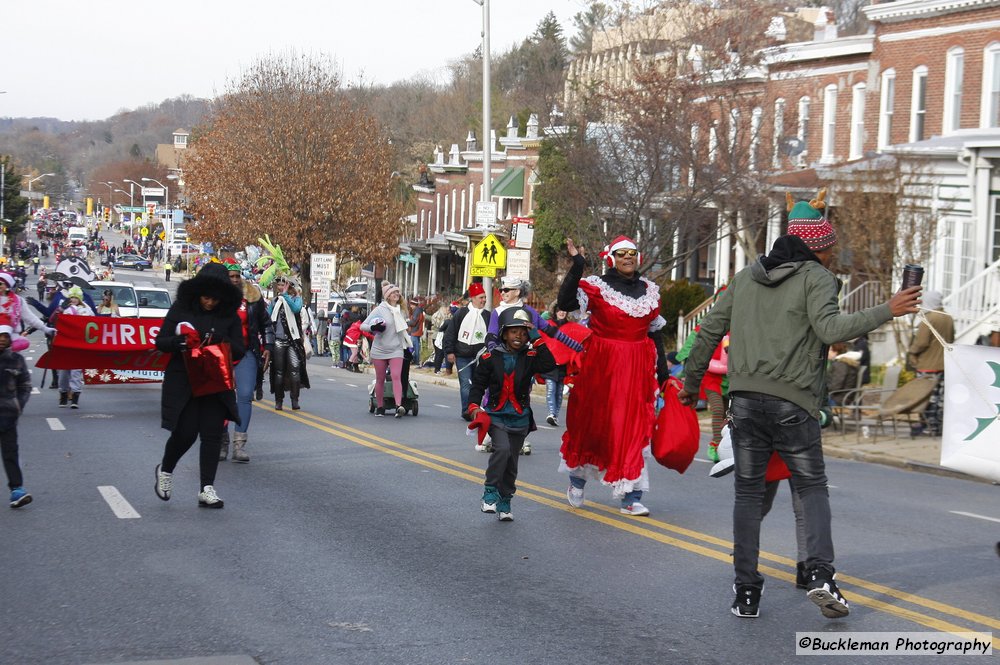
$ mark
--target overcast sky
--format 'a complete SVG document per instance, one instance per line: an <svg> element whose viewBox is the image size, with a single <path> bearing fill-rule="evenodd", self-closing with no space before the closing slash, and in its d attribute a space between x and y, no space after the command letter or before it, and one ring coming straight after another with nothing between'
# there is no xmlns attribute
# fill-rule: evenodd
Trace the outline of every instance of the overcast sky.
<svg viewBox="0 0 1000 665"><path fill-rule="evenodd" d="M422 74L442 79L447 63L476 49L481 40L482 8L472 0L174 0L167 2L113 2L109 0L0 0L0 51L3 63L0 79L0 117L48 116L67 120L104 119L122 109L129 109L185 94L208 98L226 89L227 83L261 55L295 50L309 54L327 54L339 62L346 80L353 80L361 73L374 82L388 83ZM496 54L529 35L546 12L554 10L568 38L572 33L572 17L586 6L585 0L491 0L491 50Z"/></svg>

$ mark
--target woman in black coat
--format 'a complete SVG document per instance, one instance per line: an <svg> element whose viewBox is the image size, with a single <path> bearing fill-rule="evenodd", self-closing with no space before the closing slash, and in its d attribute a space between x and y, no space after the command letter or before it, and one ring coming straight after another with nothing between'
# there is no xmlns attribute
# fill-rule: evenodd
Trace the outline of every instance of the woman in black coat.
<svg viewBox="0 0 1000 665"><path fill-rule="evenodd" d="M172 433L166 443L162 461L156 468L156 494L164 501L169 500L172 487L172 474L177 463L200 436L200 480L199 506L222 509L223 502L213 489L224 422L228 419L240 423L234 390L197 397L193 396L182 354L196 335L203 345L229 341L234 363L244 357L245 347L238 311L242 298L242 292L230 282L226 268L220 263L208 263L194 277L181 283L178 288L176 300L168 312L156 340L157 349L172 356L165 370L161 407L161 426Z"/></svg>

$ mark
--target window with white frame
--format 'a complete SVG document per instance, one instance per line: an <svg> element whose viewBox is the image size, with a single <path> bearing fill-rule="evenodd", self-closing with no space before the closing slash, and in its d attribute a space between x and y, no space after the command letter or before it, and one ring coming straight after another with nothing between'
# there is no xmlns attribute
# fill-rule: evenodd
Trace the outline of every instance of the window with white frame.
<svg viewBox="0 0 1000 665"><path fill-rule="evenodd" d="M831 84L825 87L824 92L823 125L821 159L825 162L830 162L835 161L836 118L838 90L836 84Z"/></svg>
<svg viewBox="0 0 1000 665"><path fill-rule="evenodd" d="M922 141L925 137L927 103L926 105L927 92L928 70L926 66L919 66L913 70L911 101L911 109L909 142Z"/></svg>
<svg viewBox="0 0 1000 665"><path fill-rule="evenodd" d="M964 49L956 47L949 50L946 57L945 88L944 110L942 132L948 134L960 128L961 124L962 99L964 70Z"/></svg>
<svg viewBox="0 0 1000 665"><path fill-rule="evenodd" d="M880 151L891 144L892 128L892 121L894 112L895 96L895 81L896 75L894 69L888 69L881 74L879 121L877 147Z"/></svg>
<svg viewBox="0 0 1000 665"><path fill-rule="evenodd" d="M748 160L748 166L751 171L756 171L760 139L760 134L762 122L763 108L756 107L752 110L750 131L751 133Z"/></svg>
<svg viewBox="0 0 1000 665"><path fill-rule="evenodd" d="M991 263L1000 260L1000 196L995 196L992 198L993 208L992 230L990 238L992 244L991 251Z"/></svg>
<svg viewBox="0 0 1000 665"><path fill-rule="evenodd" d="M1000 127L1000 42L995 42L986 47L984 51L983 65L982 94L980 127Z"/></svg>
<svg viewBox="0 0 1000 665"><path fill-rule="evenodd" d="M797 135L802 143L803 149L799 154L797 158L797 164L802 167L807 163L808 151L808 130L810 110L810 99L808 96L800 98L798 106L798 131Z"/></svg>
<svg viewBox="0 0 1000 665"><path fill-rule="evenodd" d="M784 123L785 107L786 101L782 98L777 98L774 104L774 119L772 148L773 152L772 159L772 165L775 170L781 168L781 147L779 142L784 138Z"/></svg>
<svg viewBox="0 0 1000 665"><path fill-rule="evenodd" d="M852 89L851 124L850 132L849 159L858 159L863 156L864 142L864 121L865 105L866 85L863 81L854 85Z"/></svg>

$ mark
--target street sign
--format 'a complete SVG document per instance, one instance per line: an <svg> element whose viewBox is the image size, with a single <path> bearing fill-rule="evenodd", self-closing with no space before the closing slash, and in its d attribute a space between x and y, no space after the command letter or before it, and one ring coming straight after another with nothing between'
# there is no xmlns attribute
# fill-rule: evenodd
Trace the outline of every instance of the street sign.
<svg viewBox="0 0 1000 665"><path fill-rule="evenodd" d="M507 251L501 241L493 234L487 234L482 240L476 244L473 250L473 257L472 266L475 267L496 269L505 267L507 258Z"/></svg>
<svg viewBox="0 0 1000 665"><path fill-rule="evenodd" d="M470 268L470 277L486 277L495 278L497 270L496 268L482 267L475 267Z"/></svg>
<svg viewBox="0 0 1000 665"><path fill-rule="evenodd" d="M330 298L331 283L336 277L336 254L323 254L313 253L310 258L310 272L311 292L316 294L315 300L317 309L325 309Z"/></svg>
<svg viewBox="0 0 1000 665"><path fill-rule="evenodd" d="M146 237L149 235L149 231L148 227L142 227L140 230L140 234L142 237Z"/></svg>
<svg viewBox="0 0 1000 665"><path fill-rule="evenodd" d="M485 227L487 228L495 226L497 221L497 203L490 201L481 201L476 204L476 225L479 227Z"/></svg>
<svg viewBox="0 0 1000 665"><path fill-rule="evenodd" d="M533 241L534 225L534 218L513 217L513 221L511 238L509 242L510 247L522 249L531 249Z"/></svg>
<svg viewBox="0 0 1000 665"><path fill-rule="evenodd" d="M510 249L508 253L506 269L506 275L528 281L530 280L530 250L524 249Z"/></svg>
<svg viewBox="0 0 1000 665"><path fill-rule="evenodd" d="M144 198L155 197L160 197L164 196L165 192L163 188L157 187L142 187L141 193Z"/></svg>

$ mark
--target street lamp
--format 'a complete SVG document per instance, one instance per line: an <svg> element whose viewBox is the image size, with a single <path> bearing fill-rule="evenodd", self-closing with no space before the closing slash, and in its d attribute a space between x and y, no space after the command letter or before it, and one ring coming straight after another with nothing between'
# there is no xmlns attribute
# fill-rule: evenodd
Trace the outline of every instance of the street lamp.
<svg viewBox="0 0 1000 665"><path fill-rule="evenodd" d="M133 194L122 189L117 189L113 190L116 192L120 192L129 196L130 198L130 207L134 207L134 198Z"/></svg>
<svg viewBox="0 0 1000 665"><path fill-rule="evenodd" d="M32 184L36 181L45 177L55 176L55 173L46 173L33 178L31 178L31 174L26 174L22 177L29 178L28 183L28 191L29 195L28 197L29 203L28 214L30 219L32 212L31 203L32 197L31 199Z"/></svg>
<svg viewBox="0 0 1000 665"><path fill-rule="evenodd" d="M169 209L169 188L158 180L146 177L142 177L141 180L143 182L153 182L164 188L165 194L164 204L164 208Z"/></svg>
<svg viewBox="0 0 1000 665"><path fill-rule="evenodd" d="M492 203L492 184L491 161L492 152L491 117L490 70L491 59L490 52L490 0L472 0L482 7L482 45L483 67L482 91L483 111L482 121L483 143L483 202ZM484 276L483 283L487 298L486 310L493 310L493 279Z"/></svg>

